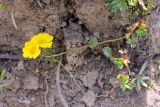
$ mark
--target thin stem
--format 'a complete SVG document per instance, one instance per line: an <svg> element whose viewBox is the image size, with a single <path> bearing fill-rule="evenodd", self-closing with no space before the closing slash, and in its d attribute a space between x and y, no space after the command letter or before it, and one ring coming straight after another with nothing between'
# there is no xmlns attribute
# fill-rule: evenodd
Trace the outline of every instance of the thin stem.
<svg viewBox="0 0 160 107"><path fill-rule="evenodd" d="M87 45L80 47L76 48L72 48L67 51L57 54L50 56L43 56L46 57L54 57L61 56L68 53L72 51L80 50L86 48L87 48L91 45ZM107 40L97 43L97 45L101 45L102 44L114 42L122 40L126 38L126 36L124 36L119 38L108 40Z"/></svg>

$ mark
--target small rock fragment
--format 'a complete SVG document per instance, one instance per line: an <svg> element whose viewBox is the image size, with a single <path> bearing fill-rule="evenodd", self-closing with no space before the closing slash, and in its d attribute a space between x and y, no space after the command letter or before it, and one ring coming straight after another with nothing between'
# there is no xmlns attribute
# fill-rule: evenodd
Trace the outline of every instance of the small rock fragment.
<svg viewBox="0 0 160 107"><path fill-rule="evenodd" d="M24 66L23 61L19 61L17 67L18 71L23 70L24 70Z"/></svg>
<svg viewBox="0 0 160 107"><path fill-rule="evenodd" d="M25 89L32 90L36 90L40 87L39 86L38 78L33 76L26 76L24 80L23 81L24 86L22 87Z"/></svg>
<svg viewBox="0 0 160 107"><path fill-rule="evenodd" d="M88 106L90 107L93 106L96 99L96 97L93 91L90 90L86 93L85 94L82 98L81 100Z"/></svg>
<svg viewBox="0 0 160 107"><path fill-rule="evenodd" d="M87 87L92 88L95 83L96 83L96 79L98 78L98 72L96 71L91 71L93 72L88 72L87 75L86 75L82 78L83 84Z"/></svg>

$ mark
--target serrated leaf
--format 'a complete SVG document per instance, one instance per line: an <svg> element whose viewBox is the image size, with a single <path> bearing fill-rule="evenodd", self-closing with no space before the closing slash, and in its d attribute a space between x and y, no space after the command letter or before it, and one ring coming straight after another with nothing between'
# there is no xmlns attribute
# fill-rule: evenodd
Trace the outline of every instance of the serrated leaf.
<svg viewBox="0 0 160 107"><path fill-rule="evenodd" d="M136 31L136 35L139 37L143 37L147 35L147 28L141 27L137 30Z"/></svg>
<svg viewBox="0 0 160 107"><path fill-rule="evenodd" d="M103 50L104 55L109 58L112 58L112 49L109 47L105 47Z"/></svg>
<svg viewBox="0 0 160 107"><path fill-rule="evenodd" d="M135 48L136 47L138 42L138 38L134 38L136 37L127 39L127 44L131 45L131 48Z"/></svg>
<svg viewBox="0 0 160 107"><path fill-rule="evenodd" d="M89 47L93 49L96 48L96 47L98 43L98 41L96 37L92 37L91 39L90 37L89 43Z"/></svg>

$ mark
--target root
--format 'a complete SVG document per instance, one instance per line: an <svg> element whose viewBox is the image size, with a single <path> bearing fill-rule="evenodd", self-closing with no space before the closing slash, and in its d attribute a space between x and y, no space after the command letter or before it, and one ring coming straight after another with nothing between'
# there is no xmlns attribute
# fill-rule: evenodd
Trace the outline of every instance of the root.
<svg viewBox="0 0 160 107"><path fill-rule="evenodd" d="M48 86L49 88L48 83L46 78L45 80L45 84L46 88L45 95L45 100L44 98L45 102L45 107L49 107L48 104L47 100L48 92L49 92L48 89L49 91Z"/></svg>
<svg viewBox="0 0 160 107"><path fill-rule="evenodd" d="M16 30L18 29L17 25L15 21L14 14L13 16L14 9L14 7L11 11L11 16L12 22Z"/></svg>
<svg viewBox="0 0 160 107"><path fill-rule="evenodd" d="M69 107L68 104L62 94L61 89L60 83L60 79L59 74L60 76L60 72L61 60L58 65L58 68L56 74L56 82L58 94L61 102L64 107Z"/></svg>
<svg viewBox="0 0 160 107"><path fill-rule="evenodd" d="M63 64L59 62L60 64L64 69L64 70L68 72L70 76L73 80L79 89L83 92L84 92L80 86L78 84L75 78L71 72L65 68Z"/></svg>

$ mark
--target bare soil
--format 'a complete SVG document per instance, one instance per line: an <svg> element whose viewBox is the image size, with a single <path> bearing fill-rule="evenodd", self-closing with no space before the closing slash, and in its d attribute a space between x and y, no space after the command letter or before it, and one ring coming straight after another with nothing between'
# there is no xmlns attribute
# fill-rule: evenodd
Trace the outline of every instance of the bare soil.
<svg viewBox="0 0 160 107"><path fill-rule="evenodd" d="M0 107L64 107L60 101L56 84L56 75L58 64L49 62L44 59L30 60L24 60L21 56L21 50L25 42L31 38L34 35L40 32L48 32L56 37L54 50L55 49L60 52L60 50L66 50L86 45L90 37L93 36L97 37L99 41L101 41L112 38L116 38L122 36L126 27L129 23L127 19L128 15L125 13L112 14L108 9L106 9L104 0L0 0L0 2L6 5L6 10L0 13L0 68L4 69L7 73L7 77L3 82L8 85L0 94ZM116 43L106 44L97 48L96 50L84 49L64 55L62 62L67 70L69 70L74 76L80 87L77 86L69 74L61 66L60 73L60 81L62 93L69 106L70 107L160 107L160 71L159 67L155 62L160 56L160 0L155 0L155 7L149 15L149 31L147 37L140 39L138 46L134 49L130 49L123 40ZM116 51L122 48L128 48L131 62L130 67L132 71L136 72L146 60L149 62L145 74L149 75L155 84L154 88L148 89L142 89L139 93L136 90L124 92L112 82L119 72L116 66L105 57L101 52L103 47L110 46ZM17 30L14 25L11 17L13 16L17 26Z"/></svg>

